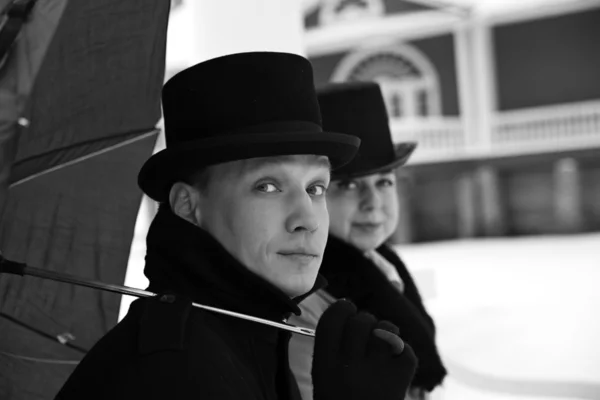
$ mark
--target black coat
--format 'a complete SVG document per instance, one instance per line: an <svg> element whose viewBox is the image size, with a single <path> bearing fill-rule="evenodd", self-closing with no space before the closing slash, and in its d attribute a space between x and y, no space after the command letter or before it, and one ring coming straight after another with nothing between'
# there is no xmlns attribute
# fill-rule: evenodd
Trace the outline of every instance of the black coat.
<svg viewBox="0 0 600 400"><path fill-rule="evenodd" d="M379 319L392 321L399 328L401 337L412 347L418 359L419 363L413 382L413 387L430 391L443 382L446 372L435 343L435 324L425 308L417 287L405 265L393 250L384 244L376 250L395 267L404 283L404 292L400 292L369 259L364 256L360 250L330 235L326 248L320 272L327 280L328 284L326 291L337 298L346 298L352 300L359 309L370 312Z"/></svg>
<svg viewBox="0 0 600 400"><path fill-rule="evenodd" d="M295 300L291 300L282 292L246 269L238 262L210 235L162 208L153 222L147 239L148 247L145 272L150 281L149 290L166 295L157 298L136 300L123 320L96 344L76 369L56 398L60 400L77 399L220 399L257 399L264 400L300 398L288 366L287 347L289 333L272 327L190 307L190 300L201 303L280 322L293 312L300 313Z"/></svg>

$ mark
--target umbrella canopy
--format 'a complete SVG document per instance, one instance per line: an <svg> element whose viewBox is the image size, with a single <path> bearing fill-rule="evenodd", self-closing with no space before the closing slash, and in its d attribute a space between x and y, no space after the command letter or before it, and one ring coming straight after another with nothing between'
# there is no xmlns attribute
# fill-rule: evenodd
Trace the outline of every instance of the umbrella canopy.
<svg viewBox="0 0 600 400"><path fill-rule="evenodd" d="M160 117L160 91L163 82L169 2L140 0L37 0L0 72L0 249L6 257L33 266L111 283L123 284L135 221L142 195L136 184L137 171L152 152L156 138L155 126ZM52 399L85 351L117 322L120 296L66 284L29 277L0 276L0 399ZM21 1L0 0L0 12Z"/></svg>

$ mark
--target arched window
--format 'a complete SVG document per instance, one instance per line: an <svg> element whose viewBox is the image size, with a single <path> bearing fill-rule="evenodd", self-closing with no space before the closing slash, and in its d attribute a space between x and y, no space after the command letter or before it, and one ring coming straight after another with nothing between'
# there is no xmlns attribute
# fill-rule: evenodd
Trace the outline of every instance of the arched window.
<svg viewBox="0 0 600 400"><path fill-rule="evenodd" d="M346 81L376 81L380 83L384 95L390 118L405 119L415 119L441 115L441 102L438 76L432 64L418 49L405 44L395 46L372 48L359 50L348 55L340 62L333 73L332 80L337 82Z"/></svg>
<svg viewBox="0 0 600 400"><path fill-rule="evenodd" d="M319 13L319 22L321 26L323 26L335 23L349 21L359 19L377 17L381 16L385 13L383 0L324 0L322 3L322 7Z"/></svg>

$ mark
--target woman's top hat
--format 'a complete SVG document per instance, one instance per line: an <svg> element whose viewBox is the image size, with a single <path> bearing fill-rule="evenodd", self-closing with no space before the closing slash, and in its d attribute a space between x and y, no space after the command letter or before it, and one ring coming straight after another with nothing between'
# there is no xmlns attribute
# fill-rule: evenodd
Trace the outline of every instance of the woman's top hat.
<svg viewBox="0 0 600 400"><path fill-rule="evenodd" d="M192 172L204 167L225 162L260 157L311 154L328 156L333 170L349 162L356 153L360 140L354 136L322 131L321 116L313 81L313 70L308 60L298 55L272 52L252 52L223 56L193 66L175 75L163 86L162 97L166 144L166 148L149 158L139 173L138 184L147 195L159 202L167 201L170 189L175 182L187 179Z"/></svg>
<svg viewBox="0 0 600 400"><path fill-rule="evenodd" d="M318 99L323 120L323 129L354 135L361 139L360 149L352 161L333 172L333 179L349 178L369 175L380 172L389 171L406 163L416 146L414 142L393 143L389 125L389 120L380 86L373 82L353 82L351 83L338 83L327 85L318 91Z"/></svg>

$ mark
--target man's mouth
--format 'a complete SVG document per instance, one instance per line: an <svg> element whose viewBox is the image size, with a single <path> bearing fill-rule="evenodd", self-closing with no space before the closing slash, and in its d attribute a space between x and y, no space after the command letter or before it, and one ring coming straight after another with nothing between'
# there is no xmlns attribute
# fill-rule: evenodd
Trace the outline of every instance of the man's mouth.
<svg viewBox="0 0 600 400"><path fill-rule="evenodd" d="M307 264L312 262L320 256L315 252L304 249L295 249L293 250L286 250L278 252L279 255L284 257L289 260L302 264Z"/></svg>

